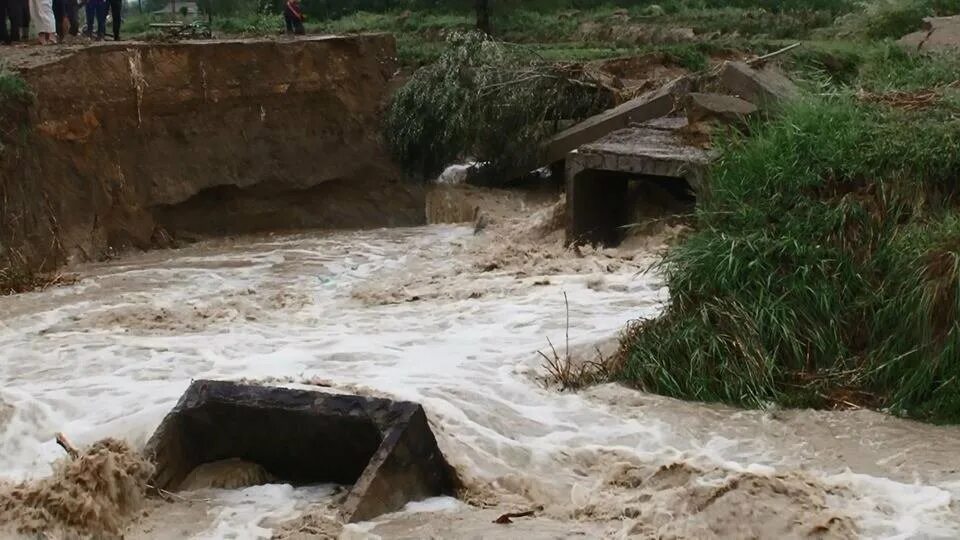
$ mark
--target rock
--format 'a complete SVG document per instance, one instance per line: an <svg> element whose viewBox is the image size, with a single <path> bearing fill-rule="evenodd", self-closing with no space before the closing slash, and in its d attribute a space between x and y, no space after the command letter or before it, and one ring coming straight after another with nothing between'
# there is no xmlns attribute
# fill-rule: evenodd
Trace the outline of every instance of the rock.
<svg viewBox="0 0 960 540"><path fill-rule="evenodd" d="M758 111L757 107L751 103L737 97L719 94L705 93L690 93L684 99L684 105L689 123L693 124L706 121L717 121L724 124L742 127L746 125L746 120Z"/></svg>
<svg viewBox="0 0 960 540"><path fill-rule="evenodd" d="M690 91L693 83L690 78L680 77L657 90L596 115L555 135L547 145L546 156L547 162L551 163L565 158L568 153L583 145L594 141L614 131L626 128L631 124L644 122L666 116L675 110L677 101Z"/></svg>
<svg viewBox="0 0 960 540"><path fill-rule="evenodd" d="M794 83L777 69L769 65L761 69L755 69L743 62L734 62L728 61L724 65L720 74L720 84L725 90L734 95L738 96L762 109L777 106L784 102L799 96L801 91Z"/></svg>
<svg viewBox="0 0 960 540"><path fill-rule="evenodd" d="M438 448L422 407L417 403L218 381L198 380L191 385L171 412L167 415L146 445L143 453L156 463L156 471L149 484L172 492L183 488L191 472L204 464L237 458L264 468L270 477L293 484L332 483L353 485L340 512L344 522L368 520L380 514L399 510L408 502L453 493L457 479ZM246 474L244 480L259 481L262 476Z"/></svg>
<svg viewBox="0 0 960 540"><path fill-rule="evenodd" d="M899 40L899 44L912 50L923 51L960 51L960 15L945 17L934 17L924 19L921 30L907 35Z"/></svg>

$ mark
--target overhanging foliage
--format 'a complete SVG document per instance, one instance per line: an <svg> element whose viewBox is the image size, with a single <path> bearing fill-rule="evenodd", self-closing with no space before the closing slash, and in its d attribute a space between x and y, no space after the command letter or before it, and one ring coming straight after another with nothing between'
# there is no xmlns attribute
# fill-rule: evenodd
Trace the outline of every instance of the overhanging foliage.
<svg viewBox="0 0 960 540"><path fill-rule="evenodd" d="M536 166L540 142L566 125L564 121L577 121L611 106L613 98L606 88L595 82L580 67L547 63L529 48L495 41L477 33L453 34L438 61L417 71L409 82L397 93L386 117L385 134L396 158L410 177L422 180L435 177L446 165L468 156L488 164L487 170L496 175L510 175Z"/></svg>

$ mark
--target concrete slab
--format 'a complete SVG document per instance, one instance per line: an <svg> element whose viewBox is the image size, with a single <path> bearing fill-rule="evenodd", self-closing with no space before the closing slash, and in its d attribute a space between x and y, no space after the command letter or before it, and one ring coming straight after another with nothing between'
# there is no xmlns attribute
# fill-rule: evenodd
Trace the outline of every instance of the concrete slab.
<svg viewBox="0 0 960 540"><path fill-rule="evenodd" d="M758 112L758 108L753 104L737 97L719 94L705 93L697 93L691 92L683 100L688 122L693 123L715 121L723 124L737 126L746 126L748 118Z"/></svg>
<svg viewBox="0 0 960 540"><path fill-rule="evenodd" d="M686 118L671 118L654 123L640 124L616 131L592 143L583 145L568 157L568 173L574 175L585 169L590 169L685 179L695 190L699 187L710 159L709 153L704 149L686 144L675 131L687 125Z"/></svg>
<svg viewBox="0 0 960 540"><path fill-rule="evenodd" d="M752 103L761 109L774 107L790 99L798 97L801 93L799 88L788 78L777 69L771 65L761 68L755 69L743 62L728 62L724 64L720 74L720 82L723 87L732 94Z"/></svg>
<svg viewBox="0 0 960 540"><path fill-rule="evenodd" d="M417 403L218 381L199 380L191 385L148 442L143 452L157 464L151 486L175 492L189 473L199 465L235 458L259 464L275 477L295 484L332 483L353 485L341 511L343 522L360 521L400 509L408 502L435 496L453 494L456 483L455 475L438 448L422 407Z"/></svg>
<svg viewBox="0 0 960 540"><path fill-rule="evenodd" d="M547 145L545 161L551 163L564 159L568 153L583 145L594 141L614 131L628 127L632 123L644 122L669 115L677 108L678 99L690 91L693 83L689 77L681 77L656 90L592 117L565 130L554 136Z"/></svg>
<svg viewBox="0 0 960 540"><path fill-rule="evenodd" d="M933 17L924 19L923 24L920 30L902 37L897 43L909 49L919 51L951 51L956 52L960 51L960 15L944 17Z"/></svg>

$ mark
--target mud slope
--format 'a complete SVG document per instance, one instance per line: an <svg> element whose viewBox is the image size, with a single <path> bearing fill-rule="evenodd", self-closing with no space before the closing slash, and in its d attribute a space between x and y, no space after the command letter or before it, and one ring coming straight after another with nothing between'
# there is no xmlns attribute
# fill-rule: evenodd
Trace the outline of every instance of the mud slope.
<svg viewBox="0 0 960 540"><path fill-rule="evenodd" d="M13 260L50 267L73 260L97 259L115 250L152 247L169 243L171 238L312 227L370 227L420 224L424 221L422 192L400 182L377 137L379 116L394 69L395 43L390 35L369 35L284 41L270 40L217 41L168 44L121 43L44 53L11 52L3 59L20 73L36 96L31 104L0 103L3 147L0 151L0 267Z"/></svg>

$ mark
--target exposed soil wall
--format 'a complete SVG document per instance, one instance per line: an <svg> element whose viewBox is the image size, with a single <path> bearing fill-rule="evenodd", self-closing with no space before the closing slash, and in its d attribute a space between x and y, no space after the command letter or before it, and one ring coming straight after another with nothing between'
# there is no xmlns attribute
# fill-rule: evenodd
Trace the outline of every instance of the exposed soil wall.
<svg viewBox="0 0 960 540"><path fill-rule="evenodd" d="M97 259L112 251L165 245L175 238L309 227L362 227L412 225L424 222L424 199L419 188L403 184L378 139L379 116L394 72L395 41L389 35L369 35L288 40L244 40L159 44L121 43L67 50L65 54L8 58L35 94L32 104L0 107L4 128L0 153L0 265L19 261L49 268L73 260Z"/></svg>

